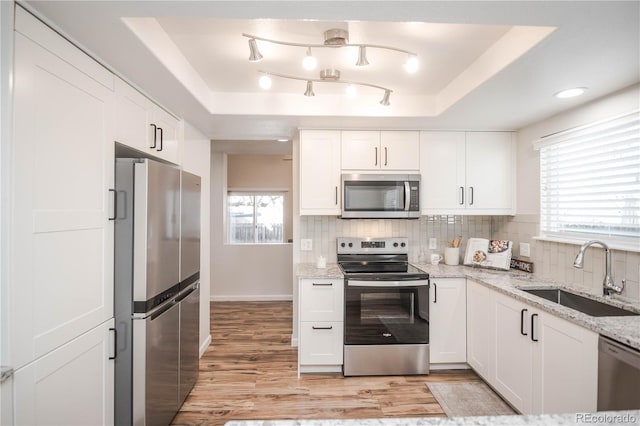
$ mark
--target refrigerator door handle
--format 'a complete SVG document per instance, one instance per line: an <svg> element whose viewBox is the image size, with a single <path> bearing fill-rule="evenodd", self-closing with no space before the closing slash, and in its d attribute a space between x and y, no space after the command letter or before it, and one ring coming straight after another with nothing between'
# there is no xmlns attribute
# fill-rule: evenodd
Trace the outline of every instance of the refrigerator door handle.
<svg viewBox="0 0 640 426"><path fill-rule="evenodd" d="M110 330L112 337L113 335L113 345L110 346L113 348L113 355L109 356L108 359L111 360L115 360L117 356L117 329L115 328L109 328L109 332Z"/></svg>

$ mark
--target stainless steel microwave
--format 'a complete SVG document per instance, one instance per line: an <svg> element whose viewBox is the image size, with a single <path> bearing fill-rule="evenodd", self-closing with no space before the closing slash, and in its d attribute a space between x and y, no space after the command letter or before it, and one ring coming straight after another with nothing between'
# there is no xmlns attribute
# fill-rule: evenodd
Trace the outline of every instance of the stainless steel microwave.
<svg viewBox="0 0 640 426"><path fill-rule="evenodd" d="M385 218L420 218L420 174L342 174L342 218L350 219Z"/></svg>

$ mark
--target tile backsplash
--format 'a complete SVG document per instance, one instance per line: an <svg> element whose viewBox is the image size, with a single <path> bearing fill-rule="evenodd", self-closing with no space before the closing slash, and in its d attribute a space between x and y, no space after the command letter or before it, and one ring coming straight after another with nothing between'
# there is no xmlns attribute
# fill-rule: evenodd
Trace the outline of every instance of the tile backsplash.
<svg viewBox="0 0 640 426"><path fill-rule="evenodd" d="M604 250L596 246L588 248L585 254L583 270L572 267L575 257L579 250L579 245L531 239L539 233L537 215L518 215L513 217L508 216L492 217L492 238L508 238L514 242L514 255L519 255L519 242L526 242L531 244L531 259L534 263L534 274L540 278L553 280L595 294L601 295L605 267ZM620 250L612 250L612 276L616 284L620 284L621 280L625 279L625 287L621 296L636 301L640 301L640 253Z"/></svg>
<svg viewBox="0 0 640 426"><path fill-rule="evenodd" d="M300 262L314 263L320 255L325 256L328 262L336 262L336 237L409 237L409 261L414 262L426 262L431 253L443 253L445 247L457 236L462 236L461 256L463 255L467 240L471 237L502 239L511 239L514 243L514 256L519 256L519 242L530 243L531 253L530 259L534 262L534 274L540 278L556 281L596 294L601 294L604 274L604 251L597 247L591 247L586 251L583 270L573 268L573 262L579 248L577 245L538 240L532 238L539 234L538 215L518 215L513 216L424 216L415 220L391 220L387 219L355 220L345 220L332 216L301 216L299 238L313 239L313 250L300 252ZM640 302L640 253L617 250L612 250L612 275L618 285L623 278L626 282L622 297ZM429 238L437 238L437 249L433 250L428 249Z"/></svg>
<svg viewBox="0 0 640 426"><path fill-rule="evenodd" d="M342 219L331 216L301 216L300 221L300 238L313 240L313 251L300 251L300 262L315 262L318 256L322 255L326 257L328 262L335 262L337 258L336 249L336 237L409 237L409 261L414 262L426 261L431 253L443 253L446 246L457 236L462 236L464 250L464 242L471 237L491 238L492 232L492 220L490 216L423 216L419 219L413 220L367 219ZM428 238L437 238L437 250L428 250Z"/></svg>

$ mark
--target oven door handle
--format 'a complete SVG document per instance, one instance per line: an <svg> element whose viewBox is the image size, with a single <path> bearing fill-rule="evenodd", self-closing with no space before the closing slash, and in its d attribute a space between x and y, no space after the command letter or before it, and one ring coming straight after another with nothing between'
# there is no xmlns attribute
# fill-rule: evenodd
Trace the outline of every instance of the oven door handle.
<svg viewBox="0 0 640 426"><path fill-rule="evenodd" d="M346 286L355 287L410 287L425 286L429 286L429 280L353 280L349 279Z"/></svg>

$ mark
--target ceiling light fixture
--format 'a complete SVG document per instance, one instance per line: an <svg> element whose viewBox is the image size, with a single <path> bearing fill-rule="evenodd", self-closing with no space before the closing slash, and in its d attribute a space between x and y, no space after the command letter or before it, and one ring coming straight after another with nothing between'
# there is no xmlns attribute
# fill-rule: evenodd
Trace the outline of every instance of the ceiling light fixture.
<svg viewBox="0 0 640 426"><path fill-rule="evenodd" d="M303 60L302 65L303 63L303 68L307 70L312 70L316 68L317 64L317 59L312 55L311 48L308 48L307 51L306 55Z"/></svg>
<svg viewBox="0 0 640 426"><path fill-rule="evenodd" d="M348 84L348 86L346 88L346 95L351 98L356 96L357 94L357 87L353 84Z"/></svg>
<svg viewBox="0 0 640 426"><path fill-rule="evenodd" d="M556 93L554 96L557 98L561 98L561 99L574 97L579 96L585 93L587 89L586 87L579 87L575 88L567 89Z"/></svg>
<svg viewBox="0 0 640 426"><path fill-rule="evenodd" d="M260 53L255 39L251 38L248 42L250 50L250 54L249 59L250 62L258 62L262 60L264 56Z"/></svg>
<svg viewBox="0 0 640 426"><path fill-rule="evenodd" d="M315 96L313 89L313 83L335 83L356 86L364 86L379 89L384 91L384 95L379 104L386 106L390 105L389 99L392 91L391 89L381 86L364 82L340 80L340 71L336 69L329 69L320 70L320 79L311 79L304 77L293 76L260 70L258 72L262 74L260 81L265 77L275 77L300 81L306 81L306 89L304 93L305 96Z"/></svg>
<svg viewBox="0 0 640 426"><path fill-rule="evenodd" d="M342 29L330 29L324 32L324 44L310 44L290 42L270 39L245 33L241 34L245 37L249 38L250 54L250 61L255 62L263 58L258 50L256 40L264 42L296 47L302 47L307 49L308 56L311 48L330 48L359 47L358 59L356 63L357 66L364 66L369 64L366 55L366 47L371 48L389 50L407 54L408 58L405 67L406 71L414 74L417 70L419 65L417 54L404 49L388 46L364 43L358 43L352 44L348 42L349 38L349 31Z"/></svg>
<svg viewBox="0 0 640 426"><path fill-rule="evenodd" d="M272 84L272 80L269 75L262 75L259 80L259 85L262 89L267 90L271 88Z"/></svg>

